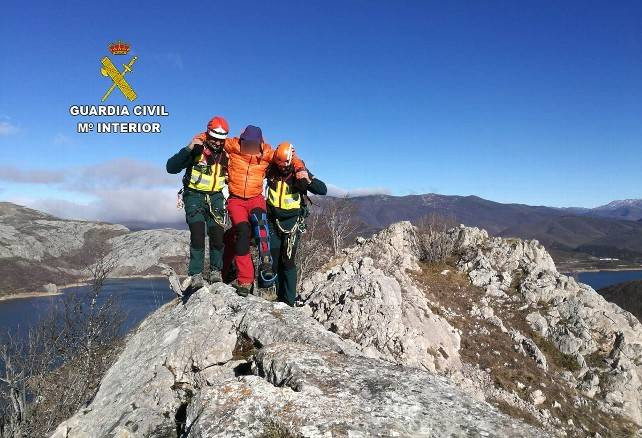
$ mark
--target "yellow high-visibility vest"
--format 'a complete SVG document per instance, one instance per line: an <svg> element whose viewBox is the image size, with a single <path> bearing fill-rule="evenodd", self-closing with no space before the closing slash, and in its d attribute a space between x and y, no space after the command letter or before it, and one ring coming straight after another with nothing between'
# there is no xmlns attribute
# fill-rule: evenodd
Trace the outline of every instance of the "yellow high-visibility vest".
<svg viewBox="0 0 642 438"><path fill-rule="evenodd" d="M272 188L272 184L268 185L268 195L267 200L268 204L278 208L287 210L298 209L301 207L301 197L299 193L293 191L291 185L284 181L276 181L276 186Z"/></svg>
<svg viewBox="0 0 642 438"><path fill-rule="evenodd" d="M202 153L195 161L195 163L192 167L189 182L188 180L187 187L197 191L210 193L213 192L220 192L224 187L226 178L220 160L215 163L210 165L206 164L199 164L205 160Z"/></svg>

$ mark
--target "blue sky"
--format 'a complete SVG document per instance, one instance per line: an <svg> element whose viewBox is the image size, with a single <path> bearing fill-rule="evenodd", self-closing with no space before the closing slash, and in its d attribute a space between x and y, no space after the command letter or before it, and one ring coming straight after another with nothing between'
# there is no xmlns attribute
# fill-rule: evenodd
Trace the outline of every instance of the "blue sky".
<svg viewBox="0 0 642 438"><path fill-rule="evenodd" d="M131 197L146 190L155 191L159 203L179 185L179 178L162 175L166 159L184 145L215 114L225 115L236 135L248 122L261 126L268 142L292 141L313 172L328 183L346 190L383 191L398 195L430 192L478 196L497 201L543 205L593 207L617 199L642 197L642 2L453 1L239 2L28 2L4 2L0 28L3 43L0 81L0 197L41 206L106 202L110 196ZM129 42L139 59L128 79L139 96L135 104L165 104L171 116L161 119L163 134L77 134L68 109L71 104L97 104L111 82L99 74L99 61L110 42L120 39ZM152 178L129 181L124 168L133 172L158 172ZM96 179L89 189L78 189L79 174ZM128 104L117 90L107 103ZM111 169L120 169L122 178L110 178ZM119 65L131 58L110 56ZM39 183L29 179L40 173Z"/></svg>

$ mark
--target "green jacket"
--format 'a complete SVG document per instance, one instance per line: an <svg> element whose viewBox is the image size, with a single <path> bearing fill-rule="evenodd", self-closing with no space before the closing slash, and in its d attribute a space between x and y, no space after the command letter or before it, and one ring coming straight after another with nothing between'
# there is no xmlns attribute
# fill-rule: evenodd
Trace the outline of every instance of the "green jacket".
<svg viewBox="0 0 642 438"><path fill-rule="evenodd" d="M178 174L183 170L191 166L194 160L192 152L189 147L185 147L180 149L177 153L167 160L166 167L167 172L171 174Z"/></svg>
<svg viewBox="0 0 642 438"><path fill-rule="evenodd" d="M293 174L290 175L292 190L301 194L301 202L302 208L291 210L282 209L267 203L268 216L271 221L278 219L282 226L287 228L291 228L299 217L303 214L306 208L303 196L309 192L316 195L327 195L327 189L326 184L322 181L310 174L311 182L307 187L303 181L295 180ZM276 167L272 166L267 170L268 186L272 178L280 179L281 177Z"/></svg>

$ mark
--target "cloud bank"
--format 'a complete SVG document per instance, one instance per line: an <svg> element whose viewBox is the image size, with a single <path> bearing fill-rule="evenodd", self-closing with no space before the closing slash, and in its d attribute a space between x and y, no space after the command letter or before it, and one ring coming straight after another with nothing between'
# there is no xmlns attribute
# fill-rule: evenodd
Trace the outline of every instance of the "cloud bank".
<svg viewBox="0 0 642 438"><path fill-rule="evenodd" d="M84 199L88 197L93 200L87 203L64 199L31 199L22 197L12 201L63 218L102 221L118 223L144 222L151 224L184 222L184 211L176 208L176 195L181 186L181 175L168 175L163 167L152 163L125 158L121 158L93 165L77 166L54 170L31 170L21 167L0 165L0 181L36 185L43 185L72 194L68 198L74 199L73 193ZM389 189L380 187L368 188L345 189L328 183L328 195L338 197L349 197L391 193Z"/></svg>
<svg viewBox="0 0 642 438"><path fill-rule="evenodd" d="M327 184L328 194L329 196L340 197L352 197L374 195L390 195L391 193L390 189L383 187L358 188L352 189L345 189L332 184Z"/></svg>

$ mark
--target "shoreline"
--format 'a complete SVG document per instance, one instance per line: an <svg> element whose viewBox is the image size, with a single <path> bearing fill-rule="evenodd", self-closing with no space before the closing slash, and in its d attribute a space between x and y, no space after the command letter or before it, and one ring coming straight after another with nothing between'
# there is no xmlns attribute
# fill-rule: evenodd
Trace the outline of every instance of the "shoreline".
<svg viewBox="0 0 642 438"><path fill-rule="evenodd" d="M52 296L62 295L65 289L76 287L81 287L89 285L89 280L80 281L59 286L57 286L58 290L57 292L36 291L19 292L15 292L4 295L0 295L0 302L18 299L32 298ZM136 275L134 276L125 276L109 277L106 281L113 280L141 279L162 278L167 278L162 275Z"/></svg>
<svg viewBox="0 0 642 438"><path fill-rule="evenodd" d="M573 270L558 268L558 272L562 273L567 275L575 273L580 274L578 273L601 272L614 272L637 271L642 271L642 266L637 267L614 268L600 269L595 268L577 269L573 269Z"/></svg>

